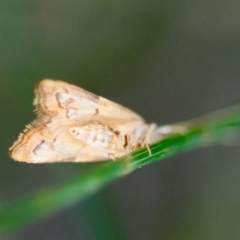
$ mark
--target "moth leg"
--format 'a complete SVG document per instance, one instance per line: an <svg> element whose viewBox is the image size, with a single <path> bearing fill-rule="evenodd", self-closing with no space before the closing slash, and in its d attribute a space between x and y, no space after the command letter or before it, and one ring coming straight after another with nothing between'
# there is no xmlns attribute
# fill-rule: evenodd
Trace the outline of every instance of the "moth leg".
<svg viewBox="0 0 240 240"><path fill-rule="evenodd" d="M124 137L124 146L123 146L126 150L127 153L130 153L131 151L130 146L129 142L130 144L130 138L128 134L125 134Z"/></svg>
<svg viewBox="0 0 240 240"><path fill-rule="evenodd" d="M150 150L149 144L146 144L147 151L148 151L150 157L152 155L151 148Z"/></svg>
<svg viewBox="0 0 240 240"><path fill-rule="evenodd" d="M129 137L126 133L126 145L127 153L130 153L129 138Z"/></svg>
<svg viewBox="0 0 240 240"><path fill-rule="evenodd" d="M111 160L115 161L116 159L115 155L113 153L109 153L108 156Z"/></svg>
<svg viewBox="0 0 240 240"><path fill-rule="evenodd" d="M144 144L146 147L150 156L152 155L151 150L149 146L150 141L152 133L153 133L156 128L156 124L150 124L149 128L147 132L144 140Z"/></svg>
<svg viewBox="0 0 240 240"><path fill-rule="evenodd" d="M116 135L114 135L114 139L115 147L116 152L118 148L118 143L117 145L118 141L116 140L118 140Z"/></svg>

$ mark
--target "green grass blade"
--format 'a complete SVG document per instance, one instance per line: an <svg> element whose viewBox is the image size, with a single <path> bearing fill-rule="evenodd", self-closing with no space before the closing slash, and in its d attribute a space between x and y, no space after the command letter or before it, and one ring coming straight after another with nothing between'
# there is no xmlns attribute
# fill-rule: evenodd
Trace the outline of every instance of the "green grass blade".
<svg viewBox="0 0 240 240"><path fill-rule="evenodd" d="M142 149L129 155L115 161L109 161L81 175L76 177L61 185L52 187L31 196L26 197L11 204L3 206L0 210L0 236L57 211L63 208L69 207L89 195L99 190L110 182L148 164L164 159L172 155L195 148L206 146L223 141L226 137L240 131L240 105L237 106L223 110L205 117L186 122L179 124L187 127L187 131L183 134L177 134L170 136L164 140L151 145L151 149L152 155L149 155L147 149Z"/></svg>

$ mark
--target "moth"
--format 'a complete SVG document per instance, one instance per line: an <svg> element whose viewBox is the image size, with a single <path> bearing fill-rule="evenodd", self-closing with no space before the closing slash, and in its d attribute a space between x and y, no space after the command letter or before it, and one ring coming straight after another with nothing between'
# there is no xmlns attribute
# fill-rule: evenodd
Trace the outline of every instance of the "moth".
<svg viewBox="0 0 240 240"><path fill-rule="evenodd" d="M39 82L35 89L35 96L34 104L36 108L37 119L28 125L25 130L19 135L18 139L9 150L9 154L14 160L22 162L33 163L70 162L90 162L118 158L140 148L146 147L151 155L149 145L162 138L164 132L168 133L172 129L161 128L157 128L155 124L149 124L145 122L143 118L134 112L118 104L96 95L81 88L62 81L57 81L46 79Z"/></svg>

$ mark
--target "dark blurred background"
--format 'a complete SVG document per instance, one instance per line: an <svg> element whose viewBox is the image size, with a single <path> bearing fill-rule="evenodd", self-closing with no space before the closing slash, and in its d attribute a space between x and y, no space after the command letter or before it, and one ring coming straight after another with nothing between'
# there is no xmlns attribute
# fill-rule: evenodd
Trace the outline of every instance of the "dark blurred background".
<svg viewBox="0 0 240 240"><path fill-rule="evenodd" d="M69 1L26 0L20 1L11 0L0 2L0 128L1 140L0 151L1 155L0 174L0 205L54 184L60 183L98 165L94 163L35 165L14 162L7 156L7 150L23 129L34 117L32 104L34 85L42 78L61 79L80 86L100 95L122 104L136 111L149 121L164 124L190 119L236 103L240 101L240 2L232 0L212 1L193 0L189 1L146 0L130 1L99 1L95 0ZM103 190L72 207L6 236L5 240L80 239L88 240L103 239L145 239L189 240L240 239L240 177L239 144L229 146L223 145L184 153L166 160L145 167L109 185Z"/></svg>

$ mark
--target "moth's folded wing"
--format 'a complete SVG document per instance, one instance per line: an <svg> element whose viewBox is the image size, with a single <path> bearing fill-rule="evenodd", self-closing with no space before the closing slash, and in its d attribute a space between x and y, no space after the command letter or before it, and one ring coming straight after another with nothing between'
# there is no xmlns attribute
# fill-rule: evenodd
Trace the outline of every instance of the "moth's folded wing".
<svg viewBox="0 0 240 240"><path fill-rule="evenodd" d="M99 97L83 89L70 84L66 83L62 81L57 81L46 79L39 82L35 89L36 96L34 102L36 106L37 112L40 114L38 115L45 114L54 116L62 113L66 115L66 111L73 109L82 111L88 113L94 114L98 105Z"/></svg>
<svg viewBox="0 0 240 240"><path fill-rule="evenodd" d="M96 161L106 159L101 151L96 149L88 149L93 148L85 143L85 142L74 139L71 135L64 131L60 131L56 134L49 132L44 126L40 126L37 128L29 128L25 133L20 135L18 139L9 150L9 154L14 160L22 162L33 163L42 163L61 162L92 161Z"/></svg>
<svg viewBox="0 0 240 240"><path fill-rule="evenodd" d="M38 85L36 89L36 96L35 103L37 107L37 111L40 113L55 114L64 114L70 121L89 120L87 119L96 120L112 120L110 119L124 122L135 121L144 121L139 115L132 111L118 104L104 98L98 96L79 87L60 81L55 81L46 79L41 81Z"/></svg>

